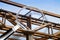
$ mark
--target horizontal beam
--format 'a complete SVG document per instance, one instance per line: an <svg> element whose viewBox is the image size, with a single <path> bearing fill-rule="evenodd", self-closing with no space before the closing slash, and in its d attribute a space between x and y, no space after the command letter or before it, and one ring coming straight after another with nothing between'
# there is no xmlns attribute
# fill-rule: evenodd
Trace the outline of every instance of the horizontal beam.
<svg viewBox="0 0 60 40"><path fill-rule="evenodd" d="M8 38L8 40L16 40L18 39L12 38Z"/></svg>
<svg viewBox="0 0 60 40"><path fill-rule="evenodd" d="M0 12L3 12L10 14L8 13L12 14L9 16L12 16L14 18L13 14L14 15L16 16L16 13L12 12L2 9L0 9ZM60 25L60 24L59 24L52 22L48 21L44 21L44 22L48 23L48 22L53 24ZM41 20L31 17L32 20L41 21L43 20ZM21 14L18 16L28 18L28 16L22 15ZM3 13L3 14L4 14L5 13ZM22 17L22 19L23 19L23 18Z"/></svg>
<svg viewBox="0 0 60 40"><path fill-rule="evenodd" d="M20 33L24 33L22 34L26 33L27 35L27 33L31 34L35 36L45 37L50 38L48 37L55 38L60 38L57 36L48 34L40 32L31 31L19 29L15 32ZM9 29L9 28L8 27L8 29ZM2 33L2 32L1 31L1 33Z"/></svg>
<svg viewBox="0 0 60 40"><path fill-rule="evenodd" d="M24 30L19 29L18 32L20 31L21 32L22 30L22 33L27 33L34 34L34 36L37 36L49 38L60 38L60 37L53 35L48 34L40 32L36 32L32 31Z"/></svg>
<svg viewBox="0 0 60 40"><path fill-rule="evenodd" d="M8 11L1 9L0 9L0 16L3 16L4 13L1 13L2 12L6 12L7 14L7 18L12 24L16 25L16 23L14 22L16 14L17 13L15 13ZM40 26L40 25L42 21L43 20L41 20L34 18L31 17L31 23L36 25ZM60 27L57 26L60 26L60 24L55 23L47 21L44 21L45 25L47 23L51 23L51 25L57 25L52 27L55 29L60 30ZM25 19L29 16L21 15L21 14L18 16L22 17L18 19L23 21L20 21L26 23L26 21L28 19ZM8 18L9 16L9 20ZM24 16L25 18L23 18ZM8 14L9 14L9 15L8 16ZM10 18L10 16L11 16L11 17Z"/></svg>
<svg viewBox="0 0 60 40"><path fill-rule="evenodd" d="M60 34L60 31L57 32L53 34L56 36Z"/></svg>
<svg viewBox="0 0 60 40"><path fill-rule="evenodd" d="M45 25L41 25L41 26L34 29L33 30L33 31L37 31L47 26L50 26L52 24L43 24Z"/></svg>
<svg viewBox="0 0 60 40"><path fill-rule="evenodd" d="M0 2L2 2L15 6L22 8L26 7L24 8L32 11L34 11L40 13L42 13L48 15L55 17L60 18L60 15L53 13L46 11L42 10L38 10L40 9L34 7L28 6L21 4L15 2L4 0L0 0Z"/></svg>

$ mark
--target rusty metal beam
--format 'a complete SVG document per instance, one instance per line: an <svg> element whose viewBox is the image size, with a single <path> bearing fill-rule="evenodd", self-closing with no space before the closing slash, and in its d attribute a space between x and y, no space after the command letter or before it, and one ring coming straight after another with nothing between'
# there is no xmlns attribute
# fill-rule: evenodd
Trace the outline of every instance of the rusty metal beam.
<svg viewBox="0 0 60 40"><path fill-rule="evenodd" d="M48 24L41 25L41 26L34 29L33 30L33 31L37 31L43 28L51 25L50 23Z"/></svg>
<svg viewBox="0 0 60 40"><path fill-rule="evenodd" d="M48 38L50 37L53 38L59 38L57 36L53 35L47 34L40 32L31 31L19 29L15 32L22 33L27 33L34 34L34 36L46 37L45 36Z"/></svg>
<svg viewBox="0 0 60 40"><path fill-rule="evenodd" d="M33 34L33 32L35 36L37 36L49 38L60 38L60 37L53 35L47 34L40 32L36 32L32 31L24 30L19 29L20 33L22 31L24 33L28 33Z"/></svg>
<svg viewBox="0 0 60 40"><path fill-rule="evenodd" d="M41 13L52 16L59 18L60 18L60 15L49 12L48 11L40 10L39 9L34 7L28 6L21 4L15 2L3 0L0 0L0 2L2 2L12 5L22 8L25 7L25 9L27 9L33 11L40 13Z"/></svg>
<svg viewBox="0 0 60 40"><path fill-rule="evenodd" d="M31 30L31 15L29 15L29 17L27 19L27 28L28 26Z"/></svg>
<svg viewBox="0 0 60 40"><path fill-rule="evenodd" d="M56 36L59 34L60 34L60 31L57 32L53 34Z"/></svg>
<svg viewBox="0 0 60 40"><path fill-rule="evenodd" d="M45 32L44 34L42 33L38 34L38 33L34 35L38 36L42 36L42 34L44 38ZM20 32L22 31L23 33L27 31L24 30L24 32L22 29ZM32 32L31 30L31 32L29 31L31 34ZM58 24L57 23L57 25L58 25ZM34 32L33 31L33 33L34 33Z"/></svg>
<svg viewBox="0 0 60 40"><path fill-rule="evenodd" d="M45 36L49 38L49 36L53 38L59 38L53 35L47 34L40 32L31 31L19 29L16 31L19 33L27 33L34 34L34 36L36 36L45 37Z"/></svg>
<svg viewBox="0 0 60 40"><path fill-rule="evenodd" d="M15 13L8 11L0 9L0 12L6 12L7 14L7 18L12 24L16 25L16 23L14 22L16 14L17 13ZM41 20L34 18L31 17L31 24L39 25L40 27L40 25L42 21L43 20ZM52 27L55 29L60 30L60 28L57 26L60 26L60 24L55 23L47 21L43 21L46 23L51 23L51 25L57 25ZM20 14L20 15L18 16L23 17L18 19L23 21L20 21L26 23L26 21L28 17L29 16L25 16ZM4 13L0 13L1 18L2 17ZM8 18L9 16L10 18ZM9 14L9 15L8 16L8 14ZM11 16L12 17L10 17L10 16ZM23 18L24 17L26 18ZM35 22L35 20L36 20L36 21Z"/></svg>
<svg viewBox="0 0 60 40"><path fill-rule="evenodd" d="M12 14L10 16L16 15L16 13L12 12L2 9L0 9L0 12L4 12ZM41 21L43 20L41 20L34 18L31 17L32 20ZM48 22L53 24L60 25L60 24L55 23L47 21L44 22L48 23ZM28 16L22 15L21 14L18 16L28 18ZM13 18L15 19L14 16ZM0 16L1 16L1 15L0 14ZM23 18L22 17L22 19L23 19ZM25 18L25 20L26 20L26 19Z"/></svg>

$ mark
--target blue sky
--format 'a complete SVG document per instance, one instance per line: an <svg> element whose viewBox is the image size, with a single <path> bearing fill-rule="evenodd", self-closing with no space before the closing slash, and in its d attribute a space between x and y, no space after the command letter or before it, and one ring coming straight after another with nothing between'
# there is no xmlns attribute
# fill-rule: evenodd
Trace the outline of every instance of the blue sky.
<svg viewBox="0 0 60 40"><path fill-rule="evenodd" d="M34 7L41 9L41 10L46 10L46 11L53 12L53 13L60 14L60 0L11 0L11 1L17 2L17 3L21 3L22 4ZM6 4L0 2L0 8L2 8L2 9L6 9L6 10L13 11L13 12L16 12L17 14L18 10L21 8L15 7L15 6L13 6ZM47 17L48 20L53 21L58 23L58 22L60 23L60 21L59 21L60 19L52 17L50 18L50 16L49 17ZM49 18L50 18L50 19Z"/></svg>
<svg viewBox="0 0 60 40"><path fill-rule="evenodd" d="M59 15L60 11L60 0L10 0L16 2L30 6L32 6L38 8L42 10L42 9L45 10L50 11L56 13L58 13ZM3 7L4 5L0 3L0 7ZM9 6L9 8L10 8L10 7Z"/></svg>
<svg viewBox="0 0 60 40"><path fill-rule="evenodd" d="M60 0L10 0L12 1L26 5L38 8L42 10L44 10L58 14L60 14ZM17 14L18 10L20 10L20 8L13 6L5 4L0 2L0 8L4 9L14 12L16 12ZM50 18L52 19L50 20L49 21L53 20L51 21L56 22L60 22L59 20L60 20L60 19L55 18L53 17L51 18L50 16L46 18ZM58 20L56 20L56 19L57 19ZM54 21L54 20L55 20L55 21Z"/></svg>
<svg viewBox="0 0 60 40"><path fill-rule="evenodd" d="M22 4L23 4L31 6L36 7L40 9L41 9L54 12L56 13L60 13L60 0L11 0Z"/></svg>

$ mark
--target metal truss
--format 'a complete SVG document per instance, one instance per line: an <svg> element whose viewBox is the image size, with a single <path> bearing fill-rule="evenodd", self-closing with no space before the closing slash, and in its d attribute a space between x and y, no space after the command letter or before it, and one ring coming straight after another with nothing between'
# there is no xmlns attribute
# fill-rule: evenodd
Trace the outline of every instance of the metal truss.
<svg viewBox="0 0 60 40"><path fill-rule="evenodd" d="M0 2L1 2L15 6L25 9L29 10L31 10L24 15L20 14L19 14L12 12L2 9L0 9L0 18L1 16L2 20L0 20L0 30L5 30L7 32L3 33L5 32L0 32L0 34L4 34L0 36L0 39L4 38L4 40L6 40L8 38L8 39L12 39L14 38L9 38L9 36L13 35L18 36L26 37L26 40L30 40L37 39L33 37L35 36L40 37L48 39L51 38L51 39L55 39L59 40L60 36L58 36L60 33L60 32L58 32L54 34L53 33L53 29L60 30L60 24L55 23L47 21L48 20L40 20L41 17L44 17L44 15L48 15L53 17L60 18L60 15L52 13L47 11L41 10L40 9L29 6L28 6L14 2L7 0L0 0ZM39 19L31 17L31 13L29 16L25 16L28 15L31 11L33 11L41 14L42 15ZM37 32L40 30L44 28L46 28L44 27L48 28L48 34L40 32ZM7 26L6 21L7 20L14 25L14 27L10 26ZM38 27L34 29L32 29L31 24L39 26L40 27ZM52 33L51 35L49 29L51 29L51 33ZM15 33L22 33L20 34L13 34ZM19 16L18 17L18 18L15 17ZM24 24L25 22L26 24L27 25ZM16 26L17 29L15 29ZM44 22L43 24L41 23ZM16 14L17 14L17 15L16 16ZM16 21L17 20L19 21ZM17 25L18 24L20 25ZM25 28L26 28L26 29L25 30ZM23 35L22 36L22 34L23 34Z"/></svg>

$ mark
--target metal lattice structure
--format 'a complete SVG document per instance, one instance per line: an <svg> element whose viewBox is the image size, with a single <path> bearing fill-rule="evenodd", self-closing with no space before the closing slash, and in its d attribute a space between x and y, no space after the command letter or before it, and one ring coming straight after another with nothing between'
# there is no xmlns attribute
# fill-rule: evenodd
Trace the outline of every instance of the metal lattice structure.
<svg viewBox="0 0 60 40"><path fill-rule="evenodd" d="M25 14L25 15L19 14L17 15L18 16L18 19L17 19L19 23L20 23L21 25L18 26L21 26L21 27L18 28L17 30L13 30L14 26L16 26L17 25L17 22L16 22L16 15L18 13L11 12L7 10L4 10L4 9L0 9L0 17L2 18L2 20L0 20L0 30L5 30L6 32L3 32L4 31L0 32L0 34L3 34L0 36L0 38L5 38L4 40L8 39L8 40L17 40L17 39L9 38L9 36L13 35L13 36L24 37L26 38L26 40L33 40L33 39L39 40L39 39L37 39L37 37L45 38L41 40L45 40L45 39L54 39L54 40L59 40L60 39L60 36L59 35L60 35L60 31L58 31L57 33L53 33L53 29L60 30L60 24L57 23L54 23L46 20L40 20L40 18L44 18L45 15L49 15L49 16L56 17L56 18L60 18L60 15L56 14L47 11L44 11L44 10L40 10L38 8L30 7L30 6L26 6L27 5L19 4L19 3L13 2L8 0L0 0L0 2L6 3L6 4L10 4L10 5L17 6L17 7L23 8L23 9L26 9L30 11ZM40 15L41 17L38 19L37 18L31 17L31 14L30 13L31 11L37 12L38 14L42 14ZM45 27L48 28L48 34L41 32L38 31L42 29L45 28ZM6 20L8 20L9 22L12 23L14 26L10 26L8 24L6 24ZM40 27L35 28L35 29L32 29L32 26L31 26L33 24L33 25L36 25ZM51 34L50 34L50 29L51 29ZM30 15L28 15L29 13ZM34 37L35 35L36 37ZM14 34L17 33L17 34ZM24 24L24 23L26 23ZM22 26L24 26L22 27ZM28 16L27 16L28 15ZM42 16L41 15L42 15ZM22 26L21 25L22 25Z"/></svg>

